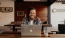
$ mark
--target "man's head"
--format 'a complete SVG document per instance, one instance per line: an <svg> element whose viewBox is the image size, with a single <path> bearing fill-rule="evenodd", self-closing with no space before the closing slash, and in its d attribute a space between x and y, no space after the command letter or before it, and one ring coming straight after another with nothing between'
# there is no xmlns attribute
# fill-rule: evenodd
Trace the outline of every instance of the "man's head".
<svg viewBox="0 0 65 38"><path fill-rule="evenodd" d="M28 9L27 16L28 17L31 19L34 19L36 16L36 9L32 7Z"/></svg>

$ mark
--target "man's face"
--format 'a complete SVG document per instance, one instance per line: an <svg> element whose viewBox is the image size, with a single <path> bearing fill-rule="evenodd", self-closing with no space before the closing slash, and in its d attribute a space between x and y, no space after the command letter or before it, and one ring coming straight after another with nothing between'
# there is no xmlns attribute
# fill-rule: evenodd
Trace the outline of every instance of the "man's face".
<svg viewBox="0 0 65 38"><path fill-rule="evenodd" d="M36 16L36 10L30 10L29 18L30 17L32 19L34 19Z"/></svg>

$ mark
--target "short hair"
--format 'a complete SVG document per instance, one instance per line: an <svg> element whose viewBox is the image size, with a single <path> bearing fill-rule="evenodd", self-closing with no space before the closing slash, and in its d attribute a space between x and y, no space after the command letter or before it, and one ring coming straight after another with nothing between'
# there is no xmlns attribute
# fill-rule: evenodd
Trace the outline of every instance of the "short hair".
<svg viewBox="0 0 65 38"><path fill-rule="evenodd" d="M33 7L31 7L27 9L27 11L26 16L29 21L29 15L31 10L37 10Z"/></svg>

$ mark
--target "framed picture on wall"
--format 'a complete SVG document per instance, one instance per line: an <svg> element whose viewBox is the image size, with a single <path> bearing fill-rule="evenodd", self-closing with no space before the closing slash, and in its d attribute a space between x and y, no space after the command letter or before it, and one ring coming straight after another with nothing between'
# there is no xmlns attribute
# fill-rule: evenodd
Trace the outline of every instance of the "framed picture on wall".
<svg viewBox="0 0 65 38"><path fill-rule="evenodd" d="M17 16L24 16L24 11L17 11Z"/></svg>

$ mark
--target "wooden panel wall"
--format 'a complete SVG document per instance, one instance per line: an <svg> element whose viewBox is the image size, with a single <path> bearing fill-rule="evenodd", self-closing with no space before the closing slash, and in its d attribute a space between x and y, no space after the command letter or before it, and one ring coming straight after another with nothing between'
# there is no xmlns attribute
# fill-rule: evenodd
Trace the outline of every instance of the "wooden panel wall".
<svg viewBox="0 0 65 38"><path fill-rule="evenodd" d="M47 12L47 5L42 2L26 2L20 3L22 2L18 3L20 2L15 2L15 21L22 21L22 19L23 19L25 15L23 16L17 16L17 11L24 11L25 14L27 12L27 8L32 7L36 8L37 14L37 18L38 16L41 20L42 21L48 20L47 19L47 15L48 17Z"/></svg>

